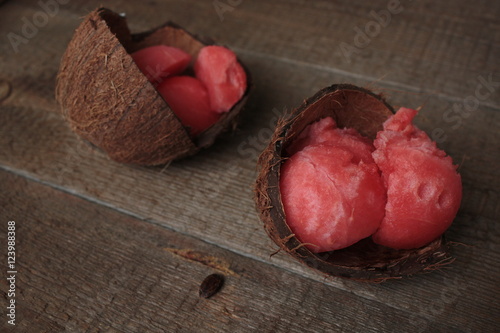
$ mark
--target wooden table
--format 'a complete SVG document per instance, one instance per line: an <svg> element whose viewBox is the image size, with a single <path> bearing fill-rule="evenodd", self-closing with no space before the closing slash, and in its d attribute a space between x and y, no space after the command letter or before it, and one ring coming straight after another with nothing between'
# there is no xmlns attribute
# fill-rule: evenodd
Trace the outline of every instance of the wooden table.
<svg viewBox="0 0 500 333"><path fill-rule="evenodd" d="M249 1L106 1L107 8L126 13L132 32L146 31L170 19L193 32L207 35L235 50L251 71L255 86L236 132L222 136L211 149L164 167L141 167L118 164L77 138L68 128L54 99L55 79L62 54L81 18L103 1L42 0L43 6L37 1L5 1L0 7L0 191L1 251L1 332L496 332L500 331L500 225L499 221L500 115L500 1L402 1L395 5L388 1ZM309 270L282 252L271 257L278 247L267 238L255 211L252 192L258 154L265 146L278 117L321 88L339 82L350 82L384 94L394 106L423 107L415 122L459 163L465 191L461 209L447 236L453 243L454 263L442 270L377 285L324 276ZM16 327L7 323L10 282L7 278L7 221L15 221L15 285ZM212 272L226 276L222 290L208 300L197 296L200 282Z"/></svg>

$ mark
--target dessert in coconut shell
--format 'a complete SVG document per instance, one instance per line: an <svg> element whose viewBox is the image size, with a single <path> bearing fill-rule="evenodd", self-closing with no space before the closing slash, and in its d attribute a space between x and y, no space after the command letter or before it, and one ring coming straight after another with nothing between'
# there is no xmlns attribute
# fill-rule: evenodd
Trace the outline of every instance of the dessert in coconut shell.
<svg viewBox="0 0 500 333"><path fill-rule="evenodd" d="M221 133L236 126L237 117L246 101L250 86L249 82L242 98L213 125L194 138L189 135L188 129L183 126L179 119L134 62L130 54L146 47L163 44L176 47L191 55L194 60L202 48L213 43L199 39L173 23L167 23L153 30L137 34L130 34L125 17L104 8L99 8L88 15L76 30L62 59L57 79L56 98L62 107L62 111L72 130L82 138L106 152L113 160L124 163L144 165L157 165L194 154L203 148L209 147ZM245 69L248 78L250 73Z"/></svg>
<svg viewBox="0 0 500 333"><path fill-rule="evenodd" d="M261 169L256 182L255 195L256 206L265 229L271 239L285 251L306 265L327 275L374 282L380 282L388 279L399 278L421 272L428 271L449 263L453 260L449 253L449 247L443 235L423 247L412 249L393 249L374 243L370 237L361 240L353 245L334 251L314 253L307 248L307 244L302 244L287 224L280 189L280 172L283 162L289 157L286 149L307 126L325 117L332 117L339 128L352 128L373 141L386 120L394 114L394 110L382 97L362 88L348 84L339 84L325 88L308 99L289 116L279 121L269 145L261 155L258 162Z"/></svg>

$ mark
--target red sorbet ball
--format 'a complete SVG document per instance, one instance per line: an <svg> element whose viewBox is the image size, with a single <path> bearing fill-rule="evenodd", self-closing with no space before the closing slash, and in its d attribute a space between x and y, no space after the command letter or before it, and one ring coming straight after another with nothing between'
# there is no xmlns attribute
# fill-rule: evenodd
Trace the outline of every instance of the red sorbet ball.
<svg viewBox="0 0 500 333"><path fill-rule="evenodd" d="M385 216L378 230L372 237L375 243L397 249L408 249L421 247L429 243L441 235L451 224L456 215L460 205L462 194L461 176L456 172L457 166L453 165L451 157L447 156L445 152L437 148L435 143L426 134L411 123L418 111L405 108L401 108L398 112L384 123L384 130L379 132L374 143L376 149L373 155L375 161L381 170L384 183L387 189L387 203Z"/></svg>
<svg viewBox="0 0 500 333"><path fill-rule="evenodd" d="M331 251L347 247L372 234L377 230L383 217L386 200L385 190L377 167L371 155L374 148L369 142L353 129L345 130L337 129L332 118L325 118L307 127L288 150L292 155L282 166L280 180L280 191L288 225L299 240L313 252Z"/></svg>
<svg viewBox="0 0 500 333"><path fill-rule="evenodd" d="M215 111L222 113L230 110L242 97L247 87L247 77L243 68L239 63L235 54L230 50L224 47L218 46L205 46L199 53L194 66L196 77L204 83L208 90L211 108Z"/></svg>
<svg viewBox="0 0 500 333"><path fill-rule="evenodd" d="M184 126L189 127L191 136L196 136L217 122L221 115L211 110L209 102L208 93L204 85L198 79L187 76L175 76L168 78L157 87L158 91Z"/></svg>

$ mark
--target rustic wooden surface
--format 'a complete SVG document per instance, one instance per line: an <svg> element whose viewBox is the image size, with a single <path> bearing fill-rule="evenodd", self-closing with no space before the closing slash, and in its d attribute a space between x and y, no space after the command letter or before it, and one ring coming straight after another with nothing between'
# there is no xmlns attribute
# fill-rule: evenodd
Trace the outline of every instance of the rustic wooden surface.
<svg viewBox="0 0 500 333"><path fill-rule="evenodd" d="M45 12L37 0L5 1L0 7L0 234L2 332L458 332L498 332L500 328L500 206L499 202L500 134L500 1L400 1L400 12L393 14L386 27L371 31L373 37L347 58L341 51L340 44L355 46L356 27L363 29L373 18L369 12L387 10L388 1L196 1L192 0L136 2L109 1L104 4L114 11L127 13L131 30L139 33L171 19L191 31L201 33L233 48L251 70L255 86L238 131L224 136L210 149L166 167L146 168L117 164L82 142L67 127L54 100L55 79L60 58L82 16L102 3L98 1L54 1L57 10L15 52L8 35L23 36L23 25ZM384 93L392 104L423 108L416 121L459 163L464 186L464 198L458 216L446 236L454 243L455 263L443 270L375 285L322 276L309 270L282 253L270 256L277 248L265 234L255 212L252 197L256 158L268 139L278 116L321 88L337 82L351 82ZM6 238L7 221L16 220L17 253L16 327L7 324ZM226 282L220 292L209 299L198 298L198 285L211 273L225 274ZM455 107L464 104L473 110L452 113ZM224 13L214 7L226 3ZM476 88L489 81L488 87Z"/></svg>

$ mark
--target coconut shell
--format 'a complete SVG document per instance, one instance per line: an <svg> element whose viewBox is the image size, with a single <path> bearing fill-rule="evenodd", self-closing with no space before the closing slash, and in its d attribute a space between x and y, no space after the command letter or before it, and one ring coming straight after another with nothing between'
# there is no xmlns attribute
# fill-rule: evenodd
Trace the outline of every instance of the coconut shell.
<svg viewBox="0 0 500 333"><path fill-rule="evenodd" d="M339 250L314 254L299 242L287 224L279 188L280 170L283 161L289 157L286 152L287 146L310 124L322 118L329 116L335 120L339 128L354 128L363 135L373 140L383 127L383 122L394 113L394 109L381 97L363 88L347 84L339 84L323 89L307 100L288 117L279 121L269 145L259 158L260 172L256 182L255 195L256 207L264 224L264 228L272 240L282 249L306 265L327 275L374 282L379 282L393 278L398 278L434 269L452 261L446 240L442 237L421 248L409 250L396 250L376 244L368 237L349 247Z"/></svg>
<svg viewBox="0 0 500 333"><path fill-rule="evenodd" d="M201 48L212 43L199 39L178 26L169 22L155 29L137 34L130 34L125 17L104 8L99 8L88 15L76 30L62 58L57 80L56 97L61 106L62 111L72 130L84 139L103 150L114 160L119 162L143 165L158 165L193 154L203 148L210 146L221 133L236 126L238 115L246 101L250 85L249 81L243 98L215 124L193 139L177 117L132 59L130 53L149 46L162 44L177 47L188 53L195 59ZM249 74L245 67L248 79Z"/></svg>

